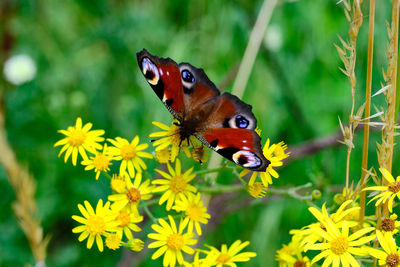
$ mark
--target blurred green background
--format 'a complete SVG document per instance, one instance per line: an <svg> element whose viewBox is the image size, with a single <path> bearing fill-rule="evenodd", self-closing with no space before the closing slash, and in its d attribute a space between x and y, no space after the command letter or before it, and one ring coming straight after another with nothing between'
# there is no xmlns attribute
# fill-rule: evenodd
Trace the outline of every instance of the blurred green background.
<svg viewBox="0 0 400 267"><path fill-rule="evenodd" d="M144 48L156 55L171 58L178 62L184 61L203 68L212 81L230 92L235 74L244 53L252 29L263 1L188 1L68 0L0 0L1 66L11 55L28 54L37 65L37 75L32 81L16 86L6 81L2 74L0 79L4 105L8 138L21 163L26 164L38 183L36 196L44 230L52 237L46 262L50 266L110 266L131 263L135 266L159 266L161 261L150 261L151 251L145 250L137 255L126 250L98 252L96 248L87 251L85 243L79 243L71 230L76 225L71 218L71 214L78 214L77 204L87 200L94 204L98 198L105 198L109 192L108 181L103 178L96 182L93 174L57 158L58 149L53 148L53 144L63 136L56 131L75 124L76 117L81 116L84 123L92 121L95 129L105 129L107 138L119 136L130 139L139 134L142 142L149 142L148 134L157 129L150 123L155 120L169 124L172 117L159 101L140 73L134 54ZM337 67L342 66L333 44L338 42L337 34L346 38L348 27L341 4L330 0L280 1L276 7L242 99L252 105L264 140L268 137L274 142L284 141L291 146L312 139L333 134L338 130L338 116L346 123L350 111L351 98L349 83ZM249 205L250 196L242 194L234 198L220 198L213 208L227 210L217 222L211 221L200 243L218 246L224 243L230 244L237 239L252 241L247 250L258 252L258 257L241 266L274 266L274 252L290 240L289 229L302 227L312 221L306 205L296 200L271 195L261 204ZM310 181L323 192L323 198L317 205L329 200L345 179L345 148L339 147L326 149L306 158L296 159L279 170L280 180L274 180L274 186L300 185ZM0 266L21 266L25 263L34 263L26 238L18 226L11 208L15 195L0 165L1 208L0 219ZM386 40L385 20L390 20L391 2L383 1L377 7L373 91L379 90L382 78L380 70L386 66L385 50ZM361 104L365 83L368 19L366 14L358 43L357 72L358 82L357 107ZM352 155L351 178L358 181L360 174L362 133L355 139L356 149ZM374 133L370 148L370 165L376 164L375 142L380 134ZM149 222L145 221L140 238L149 232ZM376 106L383 105L383 97L373 99ZM393 172L398 173L399 165L394 163ZM362 8L367 15L367 1ZM197 169L206 167L196 165Z"/></svg>

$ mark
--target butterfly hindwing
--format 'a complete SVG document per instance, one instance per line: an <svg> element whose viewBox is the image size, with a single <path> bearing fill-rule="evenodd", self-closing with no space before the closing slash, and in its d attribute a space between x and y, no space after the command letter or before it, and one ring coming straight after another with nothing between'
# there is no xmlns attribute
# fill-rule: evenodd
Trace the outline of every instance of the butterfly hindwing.
<svg viewBox="0 0 400 267"><path fill-rule="evenodd" d="M256 171L265 171L270 163L263 155L260 144L260 138L256 132L245 129L235 128L210 128L203 135L204 139L208 142L209 146L218 153L226 158L243 167Z"/></svg>

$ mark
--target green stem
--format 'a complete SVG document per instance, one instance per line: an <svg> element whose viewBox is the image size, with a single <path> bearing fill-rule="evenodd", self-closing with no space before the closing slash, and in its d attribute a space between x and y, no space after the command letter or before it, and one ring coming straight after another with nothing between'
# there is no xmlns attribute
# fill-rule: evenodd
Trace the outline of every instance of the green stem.
<svg viewBox="0 0 400 267"><path fill-rule="evenodd" d="M199 186L198 189L200 192L210 194L217 194L233 192L237 192L245 190L245 189L242 184L226 185L218 185L218 184L211 187L203 186Z"/></svg>
<svg viewBox="0 0 400 267"><path fill-rule="evenodd" d="M202 175L210 173L213 173L226 170L232 170L235 168L233 167L222 166L222 167L210 169L201 170L193 172L194 174L198 175Z"/></svg>
<svg viewBox="0 0 400 267"><path fill-rule="evenodd" d="M149 209L148 206L143 206L143 208L146 213L149 217L154 223L157 223L157 220L153 215Z"/></svg>

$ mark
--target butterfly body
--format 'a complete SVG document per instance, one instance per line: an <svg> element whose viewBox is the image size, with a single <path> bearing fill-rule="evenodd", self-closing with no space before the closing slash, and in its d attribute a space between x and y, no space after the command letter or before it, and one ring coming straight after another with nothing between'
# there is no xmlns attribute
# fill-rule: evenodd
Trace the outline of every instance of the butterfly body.
<svg viewBox="0 0 400 267"><path fill-rule="evenodd" d="M178 122L179 130L181 141L189 140L190 136L196 136L202 143L228 159L243 167L257 171L265 171L270 162L263 155L261 148L259 135L255 131L257 122L251 110L251 106L245 103L235 96L228 93L221 94L214 84L208 78L202 69L197 68L187 63L178 64L170 58L160 58L152 55L145 50L141 50L137 55L138 64L144 76L156 94Z"/></svg>

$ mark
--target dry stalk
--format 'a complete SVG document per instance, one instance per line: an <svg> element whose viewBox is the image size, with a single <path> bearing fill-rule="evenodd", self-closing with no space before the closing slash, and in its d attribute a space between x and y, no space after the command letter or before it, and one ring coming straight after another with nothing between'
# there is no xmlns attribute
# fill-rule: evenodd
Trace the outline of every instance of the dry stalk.
<svg viewBox="0 0 400 267"><path fill-rule="evenodd" d="M4 110L0 108L0 164L2 164L7 173L9 181L16 194L16 200L12 206L20 226L27 238L34 257L36 262L36 266L45 266L46 250L49 241L49 237L43 238L43 230L37 215L37 208L34 196L36 189L36 185L35 181L26 168L22 167L17 161L15 154L8 143L4 126ZM0 89L0 102L2 99L2 93Z"/></svg>
<svg viewBox="0 0 400 267"><path fill-rule="evenodd" d="M366 200L366 191L362 191L365 187L367 174L368 164L368 157L369 135L369 129L371 100L372 69L373 63L374 32L375 10L375 0L370 0L369 15L369 22L368 45L367 73L366 90L366 100L364 116L365 121L362 156L362 166L360 182L360 213L359 218L360 226L362 226L364 221L365 210Z"/></svg>
<svg viewBox="0 0 400 267"><path fill-rule="evenodd" d="M340 68L343 73L348 77L351 86L352 104L349 120L349 125L344 127L340 122L341 129L345 140L340 142L347 146L346 183L346 191L349 186L349 169L351 152L354 147L353 140L355 130L361 120L361 118L365 104L360 107L355 115L354 113L355 109L355 92L357 83L356 82L355 70L356 60L356 46L358 33L363 21L363 18L361 8L362 1L358 0L352 1L352 6L348 0L343 0L345 16L350 25L348 33L349 40L345 41L339 37L341 47L335 44L335 46L344 65L344 68Z"/></svg>
<svg viewBox="0 0 400 267"><path fill-rule="evenodd" d="M387 89L382 91L385 96L387 106L381 119L385 126L382 132L382 143L377 144L378 150L377 152L378 156L378 160L380 167L386 168L390 173L392 169L392 161L394 142L394 136L398 135L396 131L397 126L395 120L396 94L397 61L398 53L398 32L399 2L398 0L394 0L392 7L392 20L391 24L387 23L387 29L389 41L387 47L386 56L388 60L387 72L383 71L384 85L381 86ZM386 204L383 208L382 215L387 217L388 211ZM381 183L385 185L385 181L383 178Z"/></svg>

